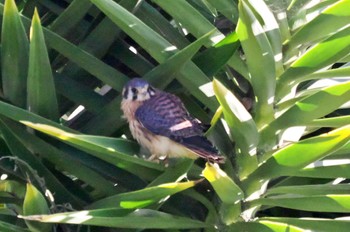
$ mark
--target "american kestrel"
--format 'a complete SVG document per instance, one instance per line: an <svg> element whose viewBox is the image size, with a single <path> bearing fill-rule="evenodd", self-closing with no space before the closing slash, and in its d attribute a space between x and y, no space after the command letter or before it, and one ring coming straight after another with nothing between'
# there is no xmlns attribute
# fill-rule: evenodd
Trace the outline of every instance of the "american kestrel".
<svg viewBox="0 0 350 232"><path fill-rule="evenodd" d="M216 162L220 163L224 162L224 157L219 155L217 149L213 147L212 143L204 136L204 126L199 120L192 117L185 108L181 100L176 96L172 94L164 92L151 86L148 82L140 78L134 78L125 84L122 94L123 99L121 103L121 108L129 124L132 135L138 142L142 146L148 149L152 155L150 159L162 157L185 157L193 159L200 157L212 162Z"/></svg>

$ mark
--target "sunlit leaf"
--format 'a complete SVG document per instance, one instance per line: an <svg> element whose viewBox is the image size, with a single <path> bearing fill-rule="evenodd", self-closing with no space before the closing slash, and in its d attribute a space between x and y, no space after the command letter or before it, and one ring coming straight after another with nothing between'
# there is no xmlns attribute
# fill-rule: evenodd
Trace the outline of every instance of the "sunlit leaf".
<svg viewBox="0 0 350 232"><path fill-rule="evenodd" d="M350 167L350 165L347 160L342 159L338 160L328 160L318 162L323 164L321 165L310 165L300 170L296 173L292 174L295 176L305 177L320 178L350 178L350 174L348 171ZM336 156L336 153L341 152L345 146L340 149L334 153L334 156ZM348 155L349 151L345 153Z"/></svg>
<svg viewBox="0 0 350 232"><path fill-rule="evenodd" d="M12 130L16 135L19 140L27 147L40 157L48 160L55 165L57 169L64 170L78 178L88 184L95 189L95 194L101 194L102 196L109 195L117 193L117 189L113 185L113 183L109 181L104 178L97 172L91 167L86 167L86 166L90 159L86 157L79 159L75 156L72 156L71 153L67 153L46 142L38 137L29 132L24 128L20 126L12 126ZM94 167L98 167L98 165L94 159ZM130 177L129 181L133 181L133 177ZM79 193L77 188L74 193Z"/></svg>
<svg viewBox="0 0 350 232"><path fill-rule="evenodd" d="M301 141L287 146L273 153L271 157L266 160L249 178L255 181L269 177L273 177L287 175L292 175L311 163L331 154L340 148L349 141L350 135L350 126L346 126L339 129L334 130L326 134L324 134L307 139Z"/></svg>
<svg viewBox="0 0 350 232"><path fill-rule="evenodd" d="M350 189L350 185L346 184L330 185L332 184L326 184L322 185L312 185L290 186L282 186L269 189L266 194L267 196L281 194L281 195L286 194L293 194L303 196L321 195L334 194L345 194L349 193Z"/></svg>
<svg viewBox="0 0 350 232"><path fill-rule="evenodd" d="M47 119L23 109L20 108L7 103L3 101L0 101L0 114L15 121L28 120L32 122L33 123L38 123L45 124L56 127L58 128L67 130L69 132L74 132L74 130L63 126L53 121Z"/></svg>
<svg viewBox="0 0 350 232"><path fill-rule="evenodd" d="M88 207L90 209L103 208L115 208L130 209L143 208L149 205L153 204L158 203L163 199L167 197L176 193L192 187L197 183L193 181L188 182L172 183L162 184L157 186L151 187L136 191L124 193L113 196L97 201Z"/></svg>
<svg viewBox="0 0 350 232"><path fill-rule="evenodd" d="M20 122L32 128L53 136L66 143L77 147L99 158L137 175L146 179L150 179L161 170L163 169L161 166L149 161L144 160L133 156L138 152L133 142L122 139L85 135L74 134L45 124L36 124L25 121Z"/></svg>
<svg viewBox="0 0 350 232"><path fill-rule="evenodd" d="M350 6L350 2L346 0L340 0L324 10L321 14L310 22L306 24L294 34L288 43L289 49L294 49L298 46L305 43L309 43L319 39L323 38L332 34L338 30L348 25L349 25L350 16L350 12L347 10Z"/></svg>
<svg viewBox="0 0 350 232"><path fill-rule="evenodd" d="M56 198L57 202L63 202L70 201L72 205L77 206L75 207L81 206L82 202L71 193L70 193L66 187L62 185L59 181L50 171L46 166L41 163L39 158L32 153L22 142L16 135L15 131L12 130L11 125L14 122L0 118L0 129L3 137L8 147L12 154L25 162L39 174L39 175L44 177L47 182L47 187L49 188L57 194Z"/></svg>
<svg viewBox="0 0 350 232"><path fill-rule="evenodd" d="M350 67L348 66L344 66L346 67L340 67L336 69L330 69L317 72L309 74L310 75L303 76L299 78L301 80L299 81L315 80L319 79L344 77L349 77L350 73Z"/></svg>
<svg viewBox="0 0 350 232"><path fill-rule="evenodd" d="M332 194L322 195L300 196L292 196L287 194L285 195L279 195L278 197L262 198L252 201L251 204L254 205L260 204L262 205L275 206L293 209L306 211L321 212L329 212L350 213L350 195L346 194L338 194L336 195Z"/></svg>
<svg viewBox="0 0 350 232"><path fill-rule="evenodd" d="M280 28L274 14L268 6L267 2L259 0L248 0L247 3L251 4L252 8L257 11L254 13L256 18L259 22L263 28L272 50L274 58L276 71L276 76L279 76L283 71L283 64L282 42ZM279 22L282 18L278 20ZM253 26L253 30L255 30Z"/></svg>
<svg viewBox="0 0 350 232"><path fill-rule="evenodd" d="M102 210L89 210L74 212L64 213L49 215L42 215L27 217L24 219L31 220L35 220L50 223L62 223L86 225L91 225L108 227L127 228L160 229L187 229L202 228L209 227L205 223L195 220L151 210L145 210L141 209L128 214L124 210L112 209L106 209Z"/></svg>
<svg viewBox="0 0 350 232"><path fill-rule="evenodd" d="M166 168L166 170L149 184L148 187L156 186L165 183L179 181L186 176L193 166L194 160L190 159L183 159L178 162L174 165L172 165Z"/></svg>
<svg viewBox="0 0 350 232"><path fill-rule="evenodd" d="M350 118L350 116L346 116L332 117L328 118L316 119L306 125L308 126L325 127L341 127L346 125L349 124Z"/></svg>
<svg viewBox="0 0 350 232"><path fill-rule="evenodd" d="M230 231L249 231L270 232L278 232L282 231L295 232L303 232L304 230L295 226L292 226L286 223L272 222L270 222L266 220L262 221L256 222L239 222L234 224L230 226Z"/></svg>
<svg viewBox="0 0 350 232"><path fill-rule="evenodd" d="M347 231L349 227L350 223L349 219L340 219L342 218L337 219L333 219L313 218L305 218L299 219L301 218L279 217L271 217L264 219L261 220L266 220L274 222L287 223L285 224L296 226L304 229L303 231L307 230L312 231L320 231L324 232L333 231Z"/></svg>
<svg viewBox="0 0 350 232"><path fill-rule="evenodd" d="M23 210L23 214L26 216L30 215L43 214L49 214L50 212L49 208L46 201L44 197L32 184L28 183L27 185L25 199L24 197ZM53 225L32 221L25 220L27 221L25 221L30 230L32 231L36 231L40 232L51 231Z"/></svg>
<svg viewBox="0 0 350 232"><path fill-rule="evenodd" d="M306 125L313 120L318 119L332 112L348 101L350 98L350 82L345 82L324 88L317 92L298 101L286 111L270 124L263 128L262 137L265 139L271 138L273 136L267 134L272 132L274 133L279 130L284 129L288 127Z"/></svg>
<svg viewBox="0 0 350 232"><path fill-rule="evenodd" d="M307 75L333 64L338 61L345 56L349 54L350 50L350 27L349 27L342 30L323 41L322 41L309 49L301 56L295 61L291 65L280 77L278 81L277 90L278 91L277 96L278 100L282 98L290 89L301 81L303 76Z"/></svg>
<svg viewBox="0 0 350 232"><path fill-rule="evenodd" d="M220 168L217 164L206 163L206 167L203 171L203 175L210 183L213 187L220 198L224 203L232 204L236 204L239 201L244 197L242 191L226 173L222 170Z"/></svg>
<svg viewBox="0 0 350 232"><path fill-rule="evenodd" d="M250 80L256 96L256 111L255 120L259 128L273 118L273 102L275 89L276 71L273 50L263 27L257 18L258 17L262 17L254 14L246 0L239 2L239 9L240 17L236 31L243 48L250 74L251 74Z"/></svg>
<svg viewBox="0 0 350 232"><path fill-rule="evenodd" d="M257 167L257 160L255 155L256 147L258 143L259 137L256 125L251 116L240 101L223 85L217 80L213 80L213 86L216 96L222 107L225 119L227 123L230 128L231 135L237 144L237 147L240 149L239 156L237 159L240 165L240 175L242 178L248 174L252 171Z"/></svg>

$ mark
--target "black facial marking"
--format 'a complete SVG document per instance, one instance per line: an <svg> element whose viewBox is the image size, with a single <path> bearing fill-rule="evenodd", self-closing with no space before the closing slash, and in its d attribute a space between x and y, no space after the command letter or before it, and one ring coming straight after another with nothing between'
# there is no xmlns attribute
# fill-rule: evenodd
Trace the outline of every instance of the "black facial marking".
<svg viewBox="0 0 350 232"><path fill-rule="evenodd" d="M132 87L131 90L133 94L132 99L134 102L137 98L138 91L137 88Z"/></svg>
<svg viewBox="0 0 350 232"><path fill-rule="evenodd" d="M132 87L131 90L133 93L133 94L137 94L138 92L138 90L136 88Z"/></svg>
<svg viewBox="0 0 350 232"><path fill-rule="evenodd" d="M155 91L153 87L151 86L149 86L147 90L150 96L154 96L155 95Z"/></svg>
<svg viewBox="0 0 350 232"><path fill-rule="evenodd" d="M129 90L130 89L125 89L123 94L123 98L126 99L128 98Z"/></svg>

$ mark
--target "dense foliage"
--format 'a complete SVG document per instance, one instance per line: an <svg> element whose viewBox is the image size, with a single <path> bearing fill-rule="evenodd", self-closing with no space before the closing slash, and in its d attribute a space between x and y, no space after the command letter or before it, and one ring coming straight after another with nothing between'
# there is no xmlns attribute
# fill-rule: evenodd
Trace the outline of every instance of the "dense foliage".
<svg viewBox="0 0 350 232"><path fill-rule="evenodd" d="M113 231L150 229L208 231L348 231L350 207L350 125L349 106L350 92L350 0L344 0L238 0L60 0L0 0L1 26L0 167L1 172L0 191L0 231ZM184 159L170 160L168 167L144 159L147 155L132 139L121 113L120 106L122 86L131 78L142 76L155 86L178 95L193 115L211 126L207 134L226 158L226 163L220 165Z"/></svg>

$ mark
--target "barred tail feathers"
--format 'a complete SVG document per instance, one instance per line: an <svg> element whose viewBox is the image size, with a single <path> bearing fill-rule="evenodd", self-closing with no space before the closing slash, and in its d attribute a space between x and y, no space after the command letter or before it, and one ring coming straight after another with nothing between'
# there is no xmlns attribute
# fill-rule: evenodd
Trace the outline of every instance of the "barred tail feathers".
<svg viewBox="0 0 350 232"><path fill-rule="evenodd" d="M191 136L193 137L184 138L182 139L181 144L183 145L195 153L200 157L205 159L211 162L220 163L224 163L225 161L225 157L221 156L220 156L218 151L206 137L202 136Z"/></svg>

